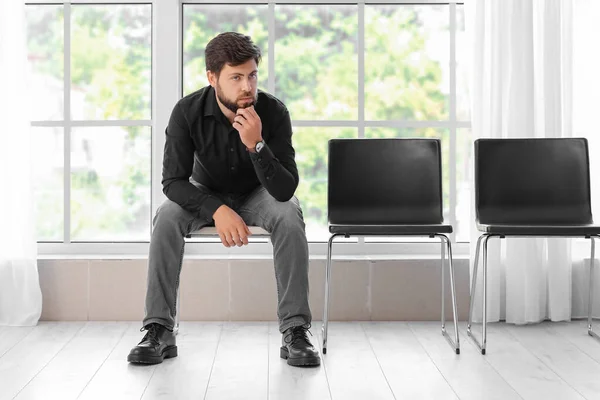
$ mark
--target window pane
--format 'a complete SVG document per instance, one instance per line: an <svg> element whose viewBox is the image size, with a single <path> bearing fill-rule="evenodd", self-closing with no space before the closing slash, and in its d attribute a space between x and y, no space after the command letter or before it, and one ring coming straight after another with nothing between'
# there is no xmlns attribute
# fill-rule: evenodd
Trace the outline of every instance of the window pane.
<svg viewBox="0 0 600 400"><path fill-rule="evenodd" d="M29 87L37 93L31 97L32 104L30 118L34 120L62 120L64 116L64 72L63 7L52 5L28 5L26 9L28 58L30 66L30 78Z"/></svg>
<svg viewBox="0 0 600 400"><path fill-rule="evenodd" d="M97 120L118 119L125 120L150 119L151 111L151 5L72 5L71 56L71 117L75 120Z"/></svg>
<svg viewBox="0 0 600 400"><path fill-rule="evenodd" d="M327 197L328 155L328 140L335 138L358 138L357 128L307 127L294 128L293 142L296 153L296 160L300 178L300 182L296 194L301 204L305 220L307 237L309 241L327 241L330 235L327 226Z"/></svg>
<svg viewBox="0 0 600 400"><path fill-rule="evenodd" d="M39 127L31 127L32 141L32 158L35 164L35 176L33 180L35 199L37 241L62 241L64 237L64 137L63 128Z"/></svg>
<svg viewBox="0 0 600 400"><path fill-rule="evenodd" d="M457 242L470 242L470 231L472 222L471 215L471 208L472 194L470 180L470 172L473 166L472 154L474 145L470 128L457 129L457 138L456 142L457 152L456 184L457 196L456 212L457 224L455 228Z"/></svg>
<svg viewBox="0 0 600 400"><path fill-rule="evenodd" d="M72 129L71 168L71 216L71 236L74 241L135 241L148 240L150 235L150 217L151 131L149 127L87 127Z"/></svg>
<svg viewBox="0 0 600 400"><path fill-rule="evenodd" d="M365 120L448 120L449 66L449 10L447 5L366 5L365 11Z"/></svg>
<svg viewBox="0 0 600 400"><path fill-rule="evenodd" d="M470 78L468 74L468 64L470 61L469 43L466 36L465 29L464 5L457 5L456 8L457 13L456 18L456 62L457 106L457 120L462 121L466 121L470 120L470 109L469 82Z"/></svg>
<svg viewBox="0 0 600 400"><path fill-rule="evenodd" d="M275 11L276 26L275 57L275 95L286 104L295 120L321 120L325 119L342 120L358 118L357 49L357 5L277 5Z"/></svg>
<svg viewBox="0 0 600 400"><path fill-rule="evenodd" d="M365 129L365 138L437 138L441 139L442 151L442 180L443 202L443 212L445 220L449 223L449 194L450 190L449 183L449 133L448 129L438 128L387 128L371 127Z"/></svg>
<svg viewBox="0 0 600 400"><path fill-rule="evenodd" d="M211 39L220 33L230 31L234 31L250 36L255 44L260 48L262 55L262 60L259 66L258 85L260 89L266 90L268 77L268 5L226 5L220 4L218 5L184 5L184 18L183 41L184 45L183 62L183 76L184 96L208 85L204 54L205 47Z"/></svg>

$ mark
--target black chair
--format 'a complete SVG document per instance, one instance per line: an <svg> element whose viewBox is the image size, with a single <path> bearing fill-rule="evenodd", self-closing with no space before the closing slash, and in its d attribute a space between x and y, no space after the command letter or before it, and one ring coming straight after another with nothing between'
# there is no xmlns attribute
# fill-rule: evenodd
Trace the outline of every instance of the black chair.
<svg viewBox="0 0 600 400"><path fill-rule="evenodd" d="M330 237L328 244L323 322L323 354L327 353L327 338L331 276L333 239L338 236L424 236L431 238L438 237L442 242L442 332L456 353L460 354L457 318L457 308L452 260L451 242L446 235L452 233L452 226L443 223L441 157L441 143L439 139L331 139L329 143L328 192L328 214ZM447 248L454 321L455 341L445 331L444 255L444 242Z"/></svg>
<svg viewBox="0 0 600 400"><path fill-rule="evenodd" d="M479 139L475 141L475 202L477 227L481 234L477 242L467 332L484 355L486 353L487 293L487 245L490 238L495 237L502 239L508 236L523 237L582 237L591 239L588 333L598 339L598 334L592 331L592 319L591 314L593 290L592 279L595 239L600 233L600 226L593 224L591 207L588 144L586 138L538 139L527 139ZM475 294L480 247L483 242L483 308L482 343L478 342L471 331L473 306Z"/></svg>

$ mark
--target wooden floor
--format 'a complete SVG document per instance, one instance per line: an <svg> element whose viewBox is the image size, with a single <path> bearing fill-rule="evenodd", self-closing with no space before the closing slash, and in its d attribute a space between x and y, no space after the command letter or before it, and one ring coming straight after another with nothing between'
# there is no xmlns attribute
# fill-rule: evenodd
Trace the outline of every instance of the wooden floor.
<svg viewBox="0 0 600 400"><path fill-rule="evenodd" d="M437 323L370 322L366 323L330 323L328 352L321 367L308 369L289 367L279 356L280 336L275 323L216 323L182 322L178 342L179 356L154 366L139 366L126 363L127 352L142 338L139 322L61 322L57 323L43 322L32 328L0 327L0 399L256 399L368 399L600 399L600 344L587 335L585 321L576 321L569 323L547 323L525 326L494 324L488 325L488 354L483 357L466 337L465 325L461 325L461 355L455 355L441 334ZM320 323L314 323L313 344L320 346Z"/></svg>

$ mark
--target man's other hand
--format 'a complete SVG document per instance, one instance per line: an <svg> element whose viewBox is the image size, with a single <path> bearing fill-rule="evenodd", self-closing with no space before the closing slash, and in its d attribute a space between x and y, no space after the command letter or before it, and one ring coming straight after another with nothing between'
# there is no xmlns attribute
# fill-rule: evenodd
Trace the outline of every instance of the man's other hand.
<svg viewBox="0 0 600 400"><path fill-rule="evenodd" d="M221 205L216 211L213 216L215 222L215 226L222 242L225 247L229 247L236 246L240 247L248 244L248 237L251 233L249 229L241 217L232 209L225 205Z"/></svg>

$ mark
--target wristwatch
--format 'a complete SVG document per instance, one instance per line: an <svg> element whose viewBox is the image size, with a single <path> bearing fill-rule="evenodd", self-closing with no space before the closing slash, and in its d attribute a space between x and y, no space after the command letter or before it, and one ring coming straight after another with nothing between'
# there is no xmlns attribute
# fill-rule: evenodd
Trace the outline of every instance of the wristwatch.
<svg viewBox="0 0 600 400"><path fill-rule="evenodd" d="M265 143L264 141L260 141L255 145L255 149L256 153L258 153L262 150L265 145Z"/></svg>

